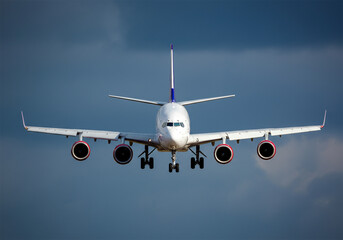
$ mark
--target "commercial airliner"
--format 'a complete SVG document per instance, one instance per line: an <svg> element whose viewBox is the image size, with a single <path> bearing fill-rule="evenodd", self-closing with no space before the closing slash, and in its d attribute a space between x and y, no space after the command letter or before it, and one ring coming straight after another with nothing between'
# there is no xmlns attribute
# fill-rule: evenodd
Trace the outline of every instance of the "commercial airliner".
<svg viewBox="0 0 343 240"><path fill-rule="evenodd" d="M125 97L114 95L108 97L160 106L156 120L156 133L149 134L91 130L52 128L46 127L26 126L22 112L22 119L24 128L28 131L42 133L78 137L80 141L77 141L72 145L71 152L72 157L79 161L84 161L89 157L91 151L89 146L84 140L84 138L99 139L107 140L109 144L113 141L121 141L114 149L113 154L114 160L119 164L124 165L129 163L133 157L133 152L130 146L134 143L143 144L146 148L137 158L141 157L141 167L143 170L147 164L151 170L154 168L154 160L150 155L156 150L163 152L171 152L171 163L169 163L169 172L179 172L179 165L176 161L176 152L185 152L189 150L195 155L191 159L191 168L194 169L196 165L199 165L200 169L204 169L204 157L207 157L200 149L200 145L210 143L214 146L217 141L221 143L214 148L214 157L217 162L221 164L227 164L232 161L234 154L232 147L225 142L229 141L239 141L245 139L265 138L257 145L257 153L260 158L264 160L270 160L276 155L276 148L273 142L269 140L269 136L277 136L316 131L320 130L325 126L326 110L322 125L280 128L271 128L250 130L230 131L194 134L190 134L190 119L185 106L198 103L234 97L236 95L230 95L186 101L175 102L173 45L171 45L170 76L170 93L169 102L152 101L134 98Z"/></svg>

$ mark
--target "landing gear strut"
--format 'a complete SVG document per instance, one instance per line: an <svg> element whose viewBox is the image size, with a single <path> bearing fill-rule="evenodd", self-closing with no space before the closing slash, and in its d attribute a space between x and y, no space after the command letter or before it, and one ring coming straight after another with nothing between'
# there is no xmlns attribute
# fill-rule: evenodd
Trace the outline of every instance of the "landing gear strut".
<svg viewBox="0 0 343 240"><path fill-rule="evenodd" d="M176 152L174 149L172 152L172 163L169 164L169 172L171 172L173 171L174 168L176 172L179 172L179 165L180 164L176 163Z"/></svg>
<svg viewBox="0 0 343 240"><path fill-rule="evenodd" d="M204 158L199 156L201 155L199 154L201 154L206 157L206 155L200 151L200 146L198 145L196 145L196 152L195 152L190 149L190 150L194 155L195 153L196 158L192 157L191 160L191 168L194 169L197 164L199 165L200 169L203 169L204 167Z"/></svg>
<svg viewBox="0 0 343 240"><path fill-rule="evenodd" d="M142 152L138 157L142 156L144 154L145 154L145 158L143 157L141 159L141 169L144 169L145 167L145 165L149 165L150 169L153 169L154 167L154 160L151 156L149 159L149 155L153 152L154 152L156 148L155 148L149 153L148 145L145 145L145 151Z"/></svg>

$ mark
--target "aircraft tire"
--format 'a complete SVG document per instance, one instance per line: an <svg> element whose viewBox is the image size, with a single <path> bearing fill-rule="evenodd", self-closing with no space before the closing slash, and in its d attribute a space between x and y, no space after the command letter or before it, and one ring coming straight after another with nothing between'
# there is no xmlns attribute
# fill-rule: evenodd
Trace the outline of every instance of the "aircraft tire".
<svg viewBox="0 0 343 240"><path fill-rule="evenodd" d="M141 169L144 169L145 167L145 159L143 158L141 158Z"/></svg>
<svg viewBox="0 0 343 240"><path fill-rule="evenodd" d="M204 158L202 157L200 157L199 161L199 165L200 169L203 169L204 167Z"/></svg>
<svg viewBox="0 0 343 240"><path fill-rule="evenodd" d="M178 162L175 166L176 173L177 172L179 172L179 164Z"/></svg>
<svg viewBox="0 0 343 240"><path fill-rule="evenodd" d="M196 164L195 163L195 159L193 156L191 159L191 168L194 169Z"/></svg>
<svg viewBox="0 0 343 240"><path fill-rule="evenodd" d="M169 172L171 173L173 169L172 164L173 163L169 163Z"/></svg>
<svg viewBox="0 0 343 240"><path fill-rule="evenodd" d="M154 167L154 158L151 157L149 160L149 165L150 169L153 169Z"/></svg>

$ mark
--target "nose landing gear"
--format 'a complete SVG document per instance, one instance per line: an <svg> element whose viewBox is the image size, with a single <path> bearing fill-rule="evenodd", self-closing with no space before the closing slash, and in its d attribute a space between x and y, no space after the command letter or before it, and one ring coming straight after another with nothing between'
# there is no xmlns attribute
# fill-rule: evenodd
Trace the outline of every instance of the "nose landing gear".
<svg viewBox="0 0 343 240"><path fill-rule="evenodd" d="M172 163L169 164L169 172L171 172L173 171L174 168L176 172L179 172L179 165L180 164L176 163L176 152L174 149L172 152Z"/></svg>

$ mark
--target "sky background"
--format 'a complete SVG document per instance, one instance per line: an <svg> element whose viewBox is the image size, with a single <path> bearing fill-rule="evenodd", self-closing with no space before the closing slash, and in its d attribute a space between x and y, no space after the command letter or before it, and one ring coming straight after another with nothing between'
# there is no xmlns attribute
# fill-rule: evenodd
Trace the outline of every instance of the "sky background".
<svg viewBox="0 0 343 240"><path fill-rule="evenodd" d="M343 1L29 1L0 1L0 131L0 239L9 239L343 239L343 202L343 97ZM150 133L155 131L155 118L159 107L108 98L108 93L152 100L167 101L169 97L169 45L174 44L176 101L235 94L235 98L188 106L192 133L274 127L317 125L322 123L324 110L328 109L327 124L323 131L298 135L270 138L277 146L277 154L270 162L257 158L256 149L259 139L230 143L235 153L232 163L220 166L213 158L214 147L210 144L200 147L208 156L204 170L190 168L191 152L176 154L181 169L179 174L168 172L170 153L153 153L156 168L141 170L138 156L145 147L141 145L133 144L134 158L130 164L121 167L113 161L112 153L116 143L88 140L92 153L85 162L75 162L70 153L70 147L78 139L24 132L19 111L24 110L27 125Z"/></svg>

